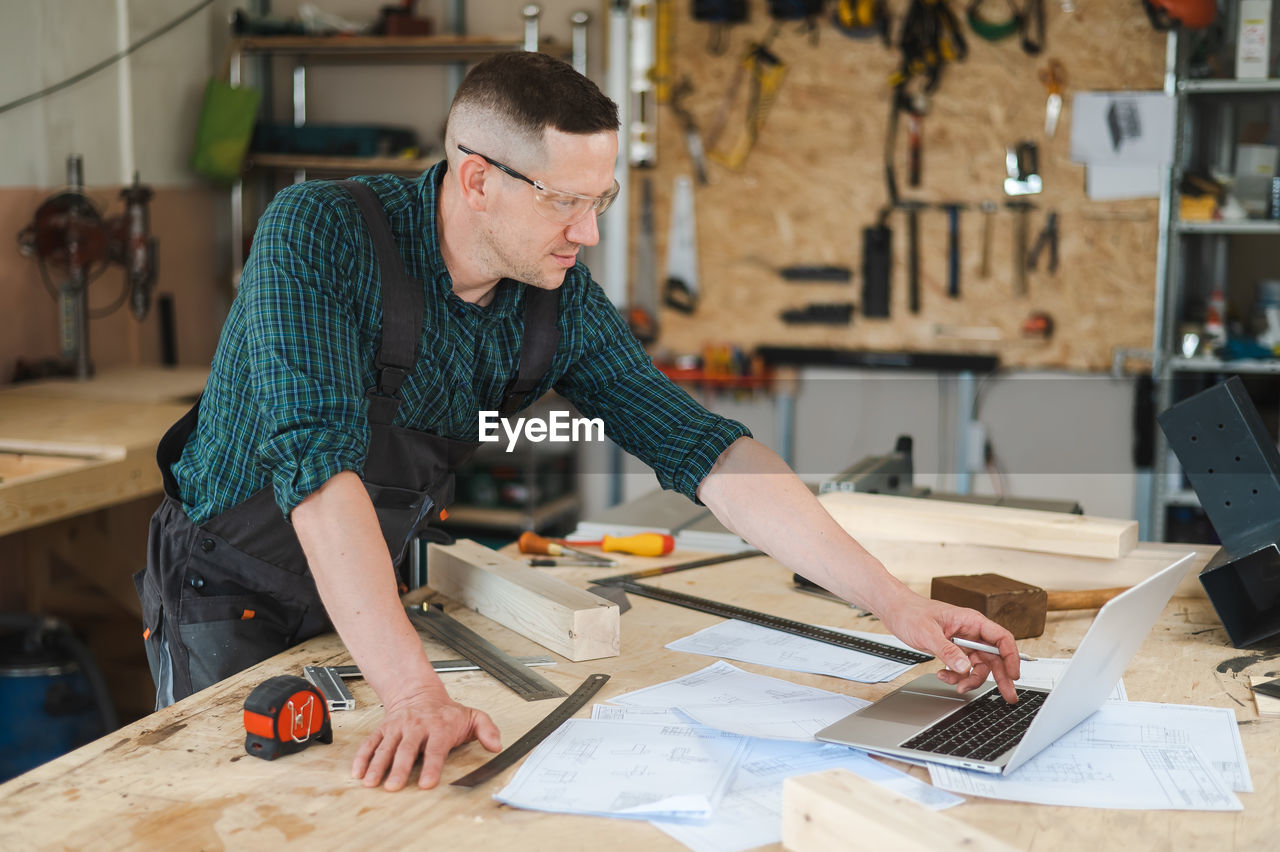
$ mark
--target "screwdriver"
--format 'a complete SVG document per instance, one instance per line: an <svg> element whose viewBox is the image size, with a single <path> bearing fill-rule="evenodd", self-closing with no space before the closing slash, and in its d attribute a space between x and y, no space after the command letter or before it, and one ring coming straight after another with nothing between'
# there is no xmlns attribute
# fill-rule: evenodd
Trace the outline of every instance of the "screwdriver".
<svg viewBox="0 0 1280 852"><path fill-rule="evenodd" d="M589 564L601 566L610 566L616 564L613 560L565 546L553 540L541 536L531 531L525 531L520 536L517 543L521 553L557 557L567 556L572 554L584 560L584 564Z"/></svg>
<svg viewBox="0 0 1280 852"><path fill-rule="evenodd" d="M676 546L672 535L657 533L641 533L628 536L617 537L606 535L599 541L573 541L572 544L582 546L598 546L606 552L618 552L643 556L663 556L672 552Z"/></svg>

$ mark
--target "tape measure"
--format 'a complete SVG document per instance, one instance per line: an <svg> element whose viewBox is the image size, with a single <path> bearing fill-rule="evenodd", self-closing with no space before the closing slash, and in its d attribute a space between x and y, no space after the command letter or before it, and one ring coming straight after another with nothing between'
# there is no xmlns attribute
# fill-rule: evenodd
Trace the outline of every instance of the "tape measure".
<svg viewBox="0 0 1280 852"><path fill-rule="evenodd" d="M282 675L270 678L257 686L246 699L244 704L245 748L248 754L268 760L303 750L314 740L327 744L332 742L332 730L327 706L323 696L317 688L303 678L290 675Z"/></svg>

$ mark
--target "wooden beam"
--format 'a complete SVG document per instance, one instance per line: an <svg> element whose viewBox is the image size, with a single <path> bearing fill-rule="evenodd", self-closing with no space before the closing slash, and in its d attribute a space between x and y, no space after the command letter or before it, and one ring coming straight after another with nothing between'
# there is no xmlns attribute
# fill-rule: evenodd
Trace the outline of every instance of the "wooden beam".
<svg viewBox="0 0 1280 852"><path fill-rule="evenodd" d="M783 846L793 852L831 852L853 848L893 850L904 852L949 852L963 850L983 850L987 852L1014 852L1014 847L965 823L958 821L889 789L862 778L846 770L839 769L789 778L784 781L783 820Z"/></svg>
<svg viewBox="0 0 1280 852"><path fill-rule="evenodd" d="M619 606L467 539L449 546L431 544L428 548L428 585L447 597L573 661L581 661L619 655L620 649Z"/></svg>
<svg viewBox="0 0 1280 852"><path fill-rule="evenodd" d="M1138 526L1136 521L1114 519L1054 512L875 494L833 492L821 496L820 500L835 520L855 538L897 539L952 544L973 544L1068 555L1115 559L1127 555L1137 544Z"/></svg>

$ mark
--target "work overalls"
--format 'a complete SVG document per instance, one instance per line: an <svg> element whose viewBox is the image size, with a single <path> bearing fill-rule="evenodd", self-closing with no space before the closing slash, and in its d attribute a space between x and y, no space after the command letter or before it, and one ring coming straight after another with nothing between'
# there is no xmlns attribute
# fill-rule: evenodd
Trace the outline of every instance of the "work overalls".
<svg viewBox="0 0 1280 852"><path fill-rule="evenodd" d="M147 566L133 577L142 603L145 645L157 693L157 710L332 627L292 525L281 516L270 483L237 505L197 526L187 518L170 465L178 460L198 421L199 402L163 436L157 453L166 495L150 522ZM354 196L370 231L381 276L382 338L376 361L377 385L367 391L370 439L363 477L394 564L402 565L412 542L453 498L455 470L473 454L479 445L392 425L400 403L399 388L416 363L423 318L424 285L406 274L384 211L375 194L366 185L344 180L340 184ZM526 288L524 333L517 375L507 384L499 412L510 416L546 374L559 341L557 322L559 291Z"/></svg>

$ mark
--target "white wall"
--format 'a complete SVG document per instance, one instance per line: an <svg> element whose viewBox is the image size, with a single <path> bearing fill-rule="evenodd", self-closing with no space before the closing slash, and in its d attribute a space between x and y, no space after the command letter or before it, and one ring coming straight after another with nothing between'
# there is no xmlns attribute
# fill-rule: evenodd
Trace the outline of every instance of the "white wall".
<svg viewBox="0 0 1280 852"><path fill-rule="evenodd" d="M57 187L65 184L67 155L83 154L86 185L121 184L131 181L133 168L141 171L144 183L163 186L188 186L198 181L187 166L204 84L216 67L209 33L222 26L230 0L220 0L130 56L69 87L0 115L0 187ZM0 55L4 56L4 73L0 75L0 103L6 103L62 81L104 60L194 7L195 0L179 3L172 0L5 0L0 6Z"/></svg>

